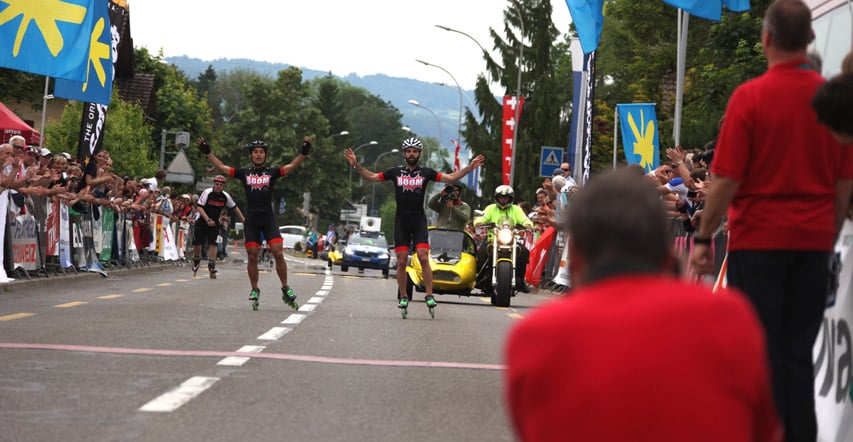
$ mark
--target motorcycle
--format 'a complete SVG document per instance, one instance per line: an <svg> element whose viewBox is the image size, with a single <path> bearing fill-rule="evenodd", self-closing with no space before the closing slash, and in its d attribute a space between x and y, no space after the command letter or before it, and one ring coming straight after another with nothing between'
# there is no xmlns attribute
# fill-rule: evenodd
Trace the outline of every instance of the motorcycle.
<svg viewBox="0 0 853 442"><path fill-rule="evenodd" d="M454 294L460 296L470 296L475 285L477 272L476 257L476 244L471 235L463 231L430 227L429 233L430 254L429 258L433 276L433 294ZM425 292L421 263L415 255L409 255L406 269L407 277L407 294L410 300L414 291Z"/></svg>
<svg viewBox="0 0 853 442"><path fill-rule="evenodd" d="M521 225L512 226L510 220L504 218L497 223L487 223L482 226L491 230L491 240L490 244L491 250L491 286L493 290L491 296L491 303L496 306L503 307L509 307L511 303L511 297L515 296L516 283L515 279L518 247L524 247L523 243L526 229Z"/></svg>

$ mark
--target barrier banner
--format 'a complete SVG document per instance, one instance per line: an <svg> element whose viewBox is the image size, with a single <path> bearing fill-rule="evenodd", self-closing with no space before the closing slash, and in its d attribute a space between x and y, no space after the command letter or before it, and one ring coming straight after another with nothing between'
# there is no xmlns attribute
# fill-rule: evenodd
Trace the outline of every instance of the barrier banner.
<svg viewBox="0 0 853 442"><path fill-rule="evenodd" d="M94 216L88 218L91 222L92 233L92 237L94 248L96 254L100 254L102 247L102 218L100 215L101 210L99 206L94 205L90 205L90 209L94 214L94 211L98 211L99 215L96 220Z"/></svg>
<svg viewBox="0 0 853 442"><path fill-rule="evenodd" d="M7 216L0 216L0 283L8 283L14 281L14 278L9 278L6 272L4 260L5 240L5 235L1 233L5 232L7 221ZM4 214L8 213L9 197L9 190L3 190L0 194L0 214Z"/></svg>
<svg viewBox="0 0 853 442"><path fill-rule="evenodd" d="M178 259L178 254L173 235L171 220L161 216L162 222L159 236L161 237L159 249L159 256L167 261L173 261Z"/></svg>
<svg viewBox="0 0 853 442"><path fill-rule="evenodd" d="M83 237L83 245L85 261L85 264L81 270L98 273L105 277L108 276L104 270L98 258L95 247L93 233L93 210L99 210L95 207L90 207L89 212L81 216L81 225Z"/></svg>
<svg viewBox="0 0 853 442"><path fill-rule="evenodd" d="M61 202L59 208L60 213L59 244L59 256L61 268L66 269L72 267L74 264L72 258L73 249L72 238L72 234L73 224L70 219L71 215L68 206Z"/></svg>
<svg viewBox="0 0 853 442"><path fill-rule="evenodd" d="M112 208L102 207L100 220L101 232L100 237L101 249L99 253L99 259L103 262L108 262L112 259L113 251L113 240L115 232L115 213Z"/></svg>
<svg viewBox="0 0 853 442"><path fill-rule="evenodd" d="M140 261L140 257L135 241L135 236L133 228L133 220L125 220L126 239L126 243L125 247L127 252L127 256L126 257L127 263L136 263Z"/></svg>
<svg viewBox="0 0 853 442"><path fill-rule="evenodd" d="M86 260L81 222L81 216L69 209L69 221L71 233L71 246L72 264L78 269L86 268Z"/></svg>
<svg viewBox="0 0 853 442"><path fill-rule="evenodd" d="M55 198L48 203L49 205L47 215L45 222L45 231L46 235L45 252L46 256L59 256L60 228L60 221L59 200Z"/></svg>
<svg viewBox="0 0 853 442"><path fill-rule="evenodd" d="M835 251L842 264L834 303L825 310L823 323L813 348L813 355L815 367L815 404L818 423L818 441L853 441L853 383L853 338L851 338L851 325L853 325L853 221L847 219L835 247Z"/></svg>
<svg viewBox="0 0 853 442"><path fill-rule="evenodd" d="M37 238L37 224L35 219L31 214L17 215L10 226L13 254L13 264L14 268L21 268L27 271L33 271L39 268L39 258Z"/></svg>
<svg viewBox="0 0 853 442"><path fill-rule="evenodd" d="M571 287L571 283L568 264L569 260L569 256L568 237L566 237L562 247L561 257L557 274L553 277L553 282L561 286Z"/></svg>

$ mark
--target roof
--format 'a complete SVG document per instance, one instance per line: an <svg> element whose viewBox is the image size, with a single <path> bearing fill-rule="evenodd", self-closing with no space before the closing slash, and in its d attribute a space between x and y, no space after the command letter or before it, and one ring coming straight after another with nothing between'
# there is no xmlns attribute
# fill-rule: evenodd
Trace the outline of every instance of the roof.
<svg viewBox="0 0 853 442"><path fill-rule="evenodd" d="M138 103L141 107L146 116L151 117L156 114L157 110L156 105L155 82L155 74L148 74L137 73L132 76L126 77L115 77L114 82L120 97L124 102Z"/></svg>

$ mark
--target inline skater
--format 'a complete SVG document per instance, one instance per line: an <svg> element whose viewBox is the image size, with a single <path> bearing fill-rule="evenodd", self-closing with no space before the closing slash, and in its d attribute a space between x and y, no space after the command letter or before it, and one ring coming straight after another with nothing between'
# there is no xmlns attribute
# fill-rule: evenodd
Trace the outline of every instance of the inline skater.
<svg viewBox="0 0 853 442"><path fill-rule="evenodd" d="M284 258L281 238L276 217L272 205L272 189L277 179L284 177L299 167L310 152L313 142L313 138L305 137L300 153L287 165L271 168L266 165L268 146L264 141L257 140L245 145L252 163L250 168L237 168L226 165L212 153L210 147L204 138L199 138L197 142L199 149L210 160L214 167L228 176L236 178L242 182L245 189L247 204L245 227L245 245L248 258L247 271L251 288L249 296L254 310L258 310L260 290L258 286L258 268L259 248L261 244L261 232L267 241L274 259L276 272L281 283L282 301L294 309L298 309L297 297L288 283L287 266Z"/></svg>
<svg viewBox="0 0 853 442"><path fill-rule="evenodd" d="M216 239L219 234L221 214L225 208L232 209L241 222L245 222L244 216L229 193L223 189L227 179L220 174L213 178L213 187L205 189L201 194L196 204L199 216L195 223L193 239L193 262L192 269L194 278L200 266L202 244L207 243L208 268L211 279L216 279L216 266L217 248Z"/></svg>
<svg viewBox="0 0 853 442"><path fill-rule="evenodd" d="M465 167L454 172L445 174L428 167L420 167L419 162L423 148L423 142L417 138L407 138L401 143L406 164L393 167L383 172L372 172L360 165L354 151L349 148L343 153L352 167L365 179L373 182L390 181L394 184L397 207L395 217L394 241L397 260L397 269L396 276L400 295L398 306L404 319L407 317L408 296L401 296L406 293L407 276L405 271L408 253L414 249L421 264L426 294L425 300L432 317L436 303L433 294L433 276L429 261L429 248L427 222L424 206L426 185L431 181L447 183L457 181L484 163L485 157L479 154Z"/></svg>

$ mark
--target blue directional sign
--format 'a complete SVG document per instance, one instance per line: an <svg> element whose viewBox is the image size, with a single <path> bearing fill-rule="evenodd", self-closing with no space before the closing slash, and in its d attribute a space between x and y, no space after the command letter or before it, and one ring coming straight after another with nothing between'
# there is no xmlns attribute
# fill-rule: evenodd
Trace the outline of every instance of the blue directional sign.
<svg viewBox="0 0 853 442"><path fill-rule="evenodd" d="M559 168L564 161L564 156L565 152L563 148L559 147L552 147L542 146L540 156L540 177L551 177L555 169Z"/></svg>

